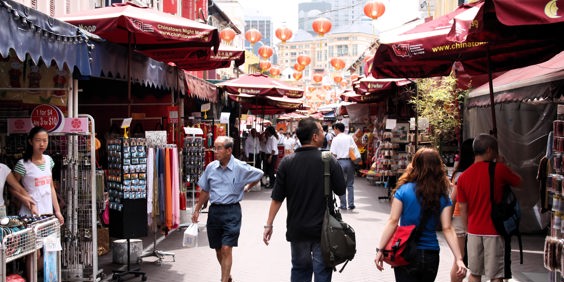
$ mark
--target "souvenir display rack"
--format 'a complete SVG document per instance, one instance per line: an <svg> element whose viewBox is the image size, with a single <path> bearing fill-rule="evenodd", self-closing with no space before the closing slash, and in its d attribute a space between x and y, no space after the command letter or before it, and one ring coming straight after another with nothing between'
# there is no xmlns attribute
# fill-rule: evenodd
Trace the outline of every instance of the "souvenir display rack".
<svg viewBox="0 0 564 282"><path fill-rule="evenodd" d="M108 141L108 163L109 171L108 180L110 216L110 236L127 240L127 267L125 271L119 270L115 270L113 274L113 280L121 281L123 276L130 275L141 276L143 281L147 280L146 273L139 271L139 268L132 269L130 265L130 239L147 236L148 231L147 206L147 157L146 142L145 138L119 138Z"/></svg>
<svg viewBox="0 0 564 282"><path fill-rule="evenodd" d="M386 196L377 197L379 199L390 199L392 187L395 179L404 172L409 162L409 157L407 153L402 150L402 144L393 140L391 132L384 132L382 135L382 139L375 153L376 158L375 169L375 173L373 177L376 177L376 184L384 184L387 192Z"/></svg>
<svg viewBox="0 0 564 282"><path fill-rule="evenodd" d="M552 167L552 171L547 171L546 189L549 196L548 204L552 203L551 210L550 235L545 238L544 251L544 265L546 269L550 271L549 276L549 281L554 282L564 281L564 228L562 222L564 215L564 191L563 187L564 173L563 165L564 147L564 120L555 120L553 123L553 154L549 168Z"/></svg>
<svg viewBox="0 0 564 282"><path fill-rule="evenodd" d="M196 186L200 176L203 172L205 164L205 149L204 138L196 136L196 134L184 137L183 154L183 178L186 188L190 187L191 195L191 208L194 208L196 203Z"/></svg>
<svg viewBox="0 0 564 282"><path fill-rule="evenodd" d="M97 281L102 271L98 268L97 241L97 221L96 200L94 190L96 186L94 159L95 144L94 139L95 123L92 117L88 115L78 115L88 119L88 132L78 133L53 132L49 134L49 145L45 153L53 158L55 165L53 172L53 179L57 193L65 204L61 205L61 212L65 219L65 226L61 229L58 225L58 220L54 219L35 222L31 225L35 232L37 248L43 244L42 238L55 233L61 240L62 251L58 255L58 269L60 281ZM27 144L26 134L14 134L6 136L6 149L0 155L2 162L12 167L22 157L21 153ZM12 204L7 214L16 214Z"/></svg>
<svg viewBox="0 0 564 282"><path fill-rule="evenodd" d="M51 235L55 236L55 240L60 240L61 236L60 229L60 225L58 219L53 216L39 216L30 217L8 216L9 222L1 226L0 237L1 237L0 256L0 281L6 281L7 269L6 270L7 263L26 256L32 256L30 268L35 274L37 271L37 250L43 248L43 239ZM60 254L58 254L56 269L59 278L61 271ZM36 282L38 278L32 276L30 282Z"/></svg>
<svg viewBox="0 0 564 282"><path fill-rule="evenodd" d="M146 177L147 173L147 159L145 142L145 138L118 138L108 141L108 159L109 173L107 181L109 191L110 209L110 236L123 239L127 239L143 237L147 235L147 189Z"/></svg>

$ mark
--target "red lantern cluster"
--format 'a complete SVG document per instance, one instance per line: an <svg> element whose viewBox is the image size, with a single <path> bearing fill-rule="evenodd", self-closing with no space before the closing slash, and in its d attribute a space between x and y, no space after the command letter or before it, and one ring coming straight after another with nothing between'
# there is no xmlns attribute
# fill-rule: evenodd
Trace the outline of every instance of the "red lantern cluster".
<svg viewBox="0 0 564 282"><path fill-rule="evenodd" d="M332 26L332 25L331 21L326 18L322 17L315 19L312 23L312 27L313 29L318 35L323 36L331 30Z"/></svg>
<svg viewBox="0 0 564 282"><path fill-rule="evenodd" d="M283 27L276 29L275 34L275 36L283 43L284 43L291 38L293 34L291 30L289 28L285 27Z"/></svg>
<svg viewBox="0 0 564 282"><path fill-rule="evenodd" d="M293 78L296 80L300 80L302 78L303 74L302 72L297 71L293 73Z"/></svg>
<svg viewBox="0 0 564 282"><path fill-rule="evenodd" d="M251 43L252 44L254 44L262 39L262 34L256 29L253 28L246 31L245 35L245 39Z"/></svg>
<svg viewBox="0 0 564 282"><path fill-rule="evenodd" d="M378 19L378 18L384 14L385 10L385 5L379 1L370 1L365 4L364 9L364 14L368 17L374 20Z"/></svg>

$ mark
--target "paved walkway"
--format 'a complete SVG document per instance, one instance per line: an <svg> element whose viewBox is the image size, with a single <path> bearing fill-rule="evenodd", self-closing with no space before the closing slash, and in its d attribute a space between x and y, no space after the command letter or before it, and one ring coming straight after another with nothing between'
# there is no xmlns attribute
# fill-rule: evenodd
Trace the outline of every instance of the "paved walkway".
<svg viewBox="0 0 564 282"><path fill-rule="evenodd" d="M235 281L252 282L264 281L275 282L286 282L290 280L290 248L285 239L285 223L286 213L284 204L274 223L274 233L270 246L265 246L262 240L263 226L266 220L270 201L270 189L256 192L249 192L242 203L243 211L243 223L238 247L234 249L234 260L232 274ZM357 235L357 254L354 260L350 262L342 273L334 273L333 281L353 282L370 281L394 281L392 268L387 267L382 273L377 270L373 262L376 247L389 212L389 201L376 199L386 194L384 188L370 184L364 178L357 178L355 182L356 209L352 212L347 210L343 214L344 220L354 227ZM208 247L205 225L206 215L201 215L199 246L195 248L182 248L182 231L173 232L159 242L157 249L165 251L170 251L176 254L176 262L167 257L160 265L155 264L153 257L145 258L140 268L147 273L148 281L199 281L220 281L220 269L215 256L215 252ZM514 278L509 281L530 282L548 281L548 273L543 266L543 253L544 235L526 235L523 239L525 253L523 266L518 263L518 250L513 250L513 268ZM453 257L444 238L440 237L441 251L440 255L441 261L438 275L436 281L449 281L449 273ZM100 258L101 266L107 274L118 266L111 264L111 253ZM152 250L152 235L151 238L144 238L144 246L146 250ZM140 281L138 277L131 281Z"/></svg>

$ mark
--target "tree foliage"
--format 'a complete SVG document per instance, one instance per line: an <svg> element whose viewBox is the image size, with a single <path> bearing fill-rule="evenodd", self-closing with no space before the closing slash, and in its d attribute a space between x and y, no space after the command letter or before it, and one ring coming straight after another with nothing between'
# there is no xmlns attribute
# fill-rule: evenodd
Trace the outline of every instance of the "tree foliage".
<svg viewBox="0 0 564 282"><path fill-rule="evenodd" d="M460 116L460 102L467 95L468 91L457 88L456 78L453 76L438 78L425 78L417 81L417 95L413 96L410 102L415 105L420 118L425 118L429 120L430 138L432 143L437 149L442 144L456 140L456 133L460 126L461 119Z"/></svg>

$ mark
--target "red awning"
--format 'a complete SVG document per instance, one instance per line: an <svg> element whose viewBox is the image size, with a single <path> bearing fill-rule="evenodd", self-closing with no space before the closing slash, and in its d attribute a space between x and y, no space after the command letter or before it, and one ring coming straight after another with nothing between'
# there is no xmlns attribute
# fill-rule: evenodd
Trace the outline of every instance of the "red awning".
<svg viewBox="0 0 564 282"><path fill-rule="evenodd" d="M217 87L213 84L207 81L201 79L192 75L185 71L181 71L184 73L184 79L187 91L190 96L199 98L199 99L208 101L214 103L218 103L218 94Z"/></svg>
<svg viewBox="0 0 564 282"><path fill-rule="evenodd" d="M286 96L290 98L299 98L303 97L303 89L291 86L262 74L248 74L234 79L218 83L217 86L223 88L228 92L234 94L244 94L260 96L264 95L273 96L280 96L278 97Z"/></svg>
<svg viewBox="0 0 564 282"><path fill-rule="evenodd" d="M517 102L541 98L548 98L554 94L554 88L549 86L547 83L560 80L564 80L564 52L561 52L548 61L534 65L508 71L502 74L493 80L494 92L494 99L495 103ZM469 93L467 106L472 107L489 106L489 86L487 83L478 87ZM520 89L533 86L545 83L548 87L538 88L534 91L516 91Z"/></svg>
<svg viewBox="0 0 564 282"><path fill-rule="evenodd" d="M244 64L245 60L245 51L241 49L237 49L223 46L221 46L216 54L212 54L208 57L194 58L187 58L187 60L179 61L177 66L183 69L191 71L206 70L213 69L226 68L231 66L231 62L234 61L236 67Z"/></svg>
<svg viewBox="0 0 564 282"><path fill-rule="evenodd" d="M496 15L500 22L508 26L531 25L538 25L560 23L564 23L564 7L558 7L558 2L555 0L528 0L524 1L508 0L493 0Z"/></svg>
<svg viewBox="0 0 564 282"><path fill-rule="evenodd" d="M132 44L133 49L154 59L167 63L171 62L180 67L187 65L187 61L208 59L212 53L212 47L216 53L219 46L220 40L217 28L181 17L161 12L151 8L138 6L129 2L122 4L114 4L110 7L94 9L66 15L59 18L64 21L78 26L111 42L125 45ZM212 65L206 69L213 69Z"/></svg>

